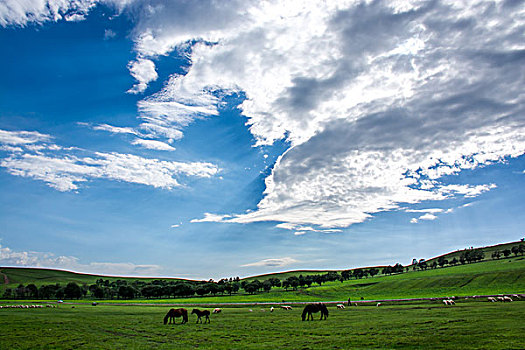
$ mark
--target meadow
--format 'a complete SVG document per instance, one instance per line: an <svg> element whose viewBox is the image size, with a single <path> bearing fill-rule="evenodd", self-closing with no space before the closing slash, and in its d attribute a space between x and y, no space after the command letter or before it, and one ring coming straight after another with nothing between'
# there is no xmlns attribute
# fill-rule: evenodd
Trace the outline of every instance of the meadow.
<svg viewBox="0 0 525 350"><path fill-rule="evenodd" d="M525 297L506 303L490 303L486 297L464 298L472 295L525 294L525 259L522 255L507 258L434 269L410 271L399 274L330 282L305 288L294 289L273 288L268 292L250 294L240 291L232 295L223 295L166 299L100 300L90 297L58 304L55 300L0 300L0 306L12 304L49 304L59 307L31 309L0 308L0 349L187 349L191 348L212 349L499 349L525 349L523 314L525 310ZM100 276L77 274L65 271L13 268L1 268L10 282L1 288L14 288L19 284L34 283L38 285L73 282L87 284L94 283ZM188 324L163 325L162 319L170 307L182 307L189 309L222 307L223 313L211 315L211 324L195 324L196 316L191 314ZM359 305L337 310L333 304L329 304L330 315L327 320L301 321L302 302L341 302L350 299ZM251 277L263 280L272 277L283 279L309 273L324 273L321 271L290 271L284 273ZM272 313L269 308L283 302L293 305L292 312L278 308ZM444 306L440 298L457 296L456 306ZM406 298L438 298L434 300L395 301ZM374 300L385 300L379 308ZM123 277L102 277L111 280L123 279ZM95 299L98 305L90 305ZM154 279L139 279L146 282Z"/></svg>
<svg viewBox="0 0 525 350"><path fill-rule="evenodd" d="M525 257L520 256L497 260L488 260L476 263L434 269L411 271L393 275L386 275L343 281L327 282L320 286L315 284L308 288L290 289L272 288L270 292L262 292L254 294L248 294L241 291L231 296L227 294L223 295L181 298L159 299L133 299L132 303L206 303L210 304L225 303L236 303L281 302L331 301L362 300L378 300L404 298L420 298L525 293ZM76 274L69 272L48 270L3 268L2 271L9 276L10 284L1 287L17 288L18 283L34 283L38 285L50 283L65 283L73 281L79 283L94 283L98 276ZM305 273L301 271L295 271L281 274L268 275L271 277L284 278ZM103 303L129 303L129 300L112 299L99 301ZM95 299L90 298L84 301L88 303Z"/></svg>
<svg viewBox="0 0 525 350"><path fill-rule="evenodd" d="M63 304L56 308L30 309L0 309L1 349L187 349L191 348L212 349L365 349L373 348L392 349L524 349L525 345L523 315L525 311L525 301L516 301L508 303L490 303L484 298L479 300L459 299L455 306L445 306L439 301L400 303L378 307L374 306L347 307L344 311L329 306L330 315L326 321L319 321L317 316L314 321L301 321L301 307L297 306L291 311L276 309L272 314L268 307L224 307L222 313L211 315L211 324L196 324L196 315L189 315L189 323L164 325L162 320L169 307L164 306L86 305Z"/></svg>

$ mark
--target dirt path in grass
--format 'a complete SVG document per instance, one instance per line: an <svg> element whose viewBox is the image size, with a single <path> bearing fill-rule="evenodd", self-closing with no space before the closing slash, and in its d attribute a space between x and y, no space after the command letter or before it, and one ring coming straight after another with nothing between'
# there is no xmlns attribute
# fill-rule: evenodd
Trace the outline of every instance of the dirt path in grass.
<svg viewBox="0 0 525 350"><path fill-rule="evenodd" d="M3 273L1 269L0 271L0 275L2 275L3 276L4 284L9 284L9 280L6 274Z"/></svg>

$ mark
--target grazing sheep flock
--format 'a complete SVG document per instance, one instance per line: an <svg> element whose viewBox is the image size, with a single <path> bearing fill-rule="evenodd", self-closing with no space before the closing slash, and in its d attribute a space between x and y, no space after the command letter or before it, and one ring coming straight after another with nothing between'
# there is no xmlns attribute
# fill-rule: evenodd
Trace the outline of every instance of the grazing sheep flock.
<svg viewBox="0 0 525 350"><path fill-rule="evenodd" d="M6 309L10 308L21 309L40 308L44 308L44 306L42 305L3 305L5 306L0 306L0 309L4 308ZM48 307L53 307L55 306L49 305L45 305Z"/></svg>

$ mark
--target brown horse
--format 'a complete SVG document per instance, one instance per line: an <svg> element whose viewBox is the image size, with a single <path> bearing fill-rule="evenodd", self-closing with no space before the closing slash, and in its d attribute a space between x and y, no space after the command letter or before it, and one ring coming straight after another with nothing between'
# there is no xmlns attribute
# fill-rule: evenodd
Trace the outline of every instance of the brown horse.
<svg viewBox="0 0 525 350"><path fill-rule="evenodd" d="M312 313L314 313L321 312L321 316L320 320L325 319L328 317L328 310L326 306L322 303L318 303L314 304L310 304L306 305L302 313L302 320L304 321L306 317L307 313L309 315L308 316L307 320L314 319Z"/></svg>
<svg viewBox="0 0 525 350"><path fill-rule="evenodd" d="M206 310L193 309L191 313L192 314L196 314L197 316L197 324L200 320L201 324L202 322L201 316L205 316L205 322L203 323L206 323L206 320L209 324L210 322L210 317L209 319L210 313L210 311Z"/></svg>
<svg viewBox="0 0 525 350"><path fill-rule="evenodd" d="M170 309L169 311L164 318L164 324L167 324L169 318L169 324L173 323L174 325L175 321L175 317L182 317L182 324L188 322L188 314L187 310L183 308L178 308L180 309Z"/></svg>

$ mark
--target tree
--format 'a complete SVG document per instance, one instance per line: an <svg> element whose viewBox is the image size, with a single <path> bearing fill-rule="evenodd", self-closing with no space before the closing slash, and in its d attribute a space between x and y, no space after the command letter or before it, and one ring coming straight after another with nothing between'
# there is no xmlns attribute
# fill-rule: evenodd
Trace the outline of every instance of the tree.
<svg viewBox="0 0 525 350"><path fill-rule="evenodd" d="M502 254L499 250L497 250L493 252L491 256L494 259L500 259L500 258Z"/></svg>
<svg viewBox="0 0 525 350"><path fill-rule="evenodd" d="M440 256L438 259L438 265L441 267L445 267L443 266L448 264L448 260L443 256Z"/></svg>
<svg viewBox="0 0 525 350"><path fill-rule="evenodd" d="M518 256L519 252L519 250L518 246L514 246L511 248L511 252L516 256Z"/></svg>
<svg viewBox="0 0 525 350"><path fill-rule="evenodd" d="M98 299L102 299L104 296L104 291L98 284L94 284L88 287L89 291L93 297L97 298Z"/></svg>
<svg viewBox="0 0 525 350"><path fill-rule="evenodd" d="M82 296L82 292L80 287L74 282L69 282L66 286L64 290L64 297L68 299L78 299Z"/></svg>
<svg viewBox="0 0 525 350"><path fill-rule="evenodd" d="M349 280L351 278L352 274L352 270L345 270L341 272L341 276L343 280Z"/></svg>
<svg viewBox="0 0 525 350"><path fill-rule="evenodd" d="M17 288L15 290L15 294L16 298L23 299L25 297L26 293L26 289L24 285L23 284L19 284Z"/></svg>
<svg viewBox="0 0 525 350"><path fill-rule="evenodd" d="M369 271L370 276L373 277L379 273L379 269L375 268L370 268Z"/></svg>
<svg viewBox="0 0 525 350"><path fill-rule="evenodd" d="M242 289L246 290L244 291L250 294L254 294L257 290L256 286L252 283L247 283L249 284L245 284L244 288Z"/></svg>
<svg viewBox="0 0 525 350"><path fill-rule="evenodd" d="M204 295L209 293L209 290L206 285L200 285L196 287L195 292L196 294L200 296L204 296Z"/></svg>
<svg viewBox="0 0 525 350"><path fill-rule="evenodd" d="M118 296L123 299L132 299L135 297L136 291L134 288L128 285L121 285L118 290Z"/></svg>
<svg viewBox="0 0 525 350"><path fill-rule="evenodd" d="M27 293L30 298L38 298L38 289L36 285L34 284L28 284L26 288Z"/></svg>
<svg viewBox="0 0 525 350"><path fill-rule="evenodd" d="M264 291L268 292L270 291L272 287L272 283L268 280L267 280L263 282L263 287Z"/></svg>
<svg viewBox="0 0 525 350"><path fill-rule="evenodd" d="M504 251L503 249L503 254L505 257L506 258L511 254L511 250L507 249L505 249Z"/></svg>
<svg viewBox="0 0 525 350"><path fill-rule="evenodd" d="M272 286L273 287L281 287L281 283L280 279L276 278L272 278L268 279L268 282L269 280Z"/></svg>
<svg viewBox="0 0 525 350"><path fill-rule="evenodd" d="M7 299L12 297L13 292L11 288L7 288L4 292L3 297Z"/></svg>

